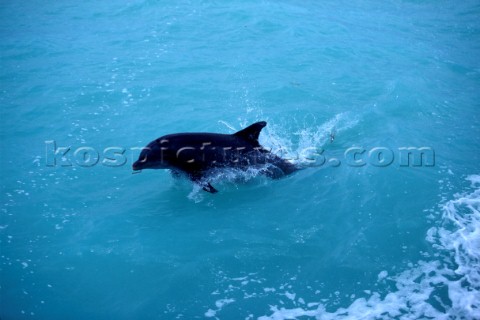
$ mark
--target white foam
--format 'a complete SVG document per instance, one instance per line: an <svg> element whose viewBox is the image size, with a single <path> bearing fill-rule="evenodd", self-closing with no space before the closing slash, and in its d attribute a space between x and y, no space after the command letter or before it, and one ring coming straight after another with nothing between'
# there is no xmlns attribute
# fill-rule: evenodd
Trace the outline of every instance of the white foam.
<svg viewBox="0 0 480 320"><path fill-rule="evenodd" d="M315 162L319 155L319 151L327 144L331 142L332 137L353 127L358 123L357 118L349 113L341 113L319 125L312 125L297 129L294 135L298 138L298 142L294 143L291 139L285 137L286 135L282 130L274 125L268 127L268 134L261 140L261 144L270 149L277 155L290 160L295 164L303 166L308 166Z"/></svg>
<svg viewBox="0 0 480 320"><path fill-rule="evenodd" d="M205 317L215 317L216 313L216 311L211 309L210 309L206 312L205 313Z"/></svg>
<svg viewBox="0 0 480 320"><path fill-rule="evenodd" d="M215 303L217 309L216 310L210 309L205 312L205 317L215 317L217 312L221 311L223 307L236 301L233 299L219 299L221 300L217 300Z"/></svg>
<svg viewBox="0 0 480 320"><path fill-rule="evenodd" d="M262 132L259 139L262 146L279 156L286 159L290 159L294 163L302 165L307 165L312 163L311 159L317 156L318 149L331 142L331 136L347 130L354 127L358 122L357 116L347 112L343 112L336 115L323 123L317 124L317 120L315 116L312 124L304 124L299 128L294 128L295 132L286 132L286 129L271 122ZM225 126L232 132L238 131L236 127L224 120L218 121ZM245 119L239 119L242 128L253 122Z"/></svg>
<svg viewBox="0 0 480 320"><path fill-rule="evenodd" d="M236 168L222 168L210 170L206 176L208 177L203 180L200 180L200 183L204 182L208 182L212 185L217 189L221 189L224 184L234 184L240 182L244 183L255 179L260 176L262 172L268 165L264 166L246 169L248 170L243 170ZM188 196L188 198L196 203L202 202L205 198L205 193L200 185L194 182L192 189Z"/></svg>
<svg viewBox="0 0 480 320"><path fill-rule="evenodd" d="M295 293L285 292L285 296L289 299L291 300L295 300L296 295Z"/></svg>
<svg viewBox="0 0 480 320"><path fill-rule="evenodd" d="M382 271L378 274L378 279L379 281L384 279L388 276L388 272L384 270Z"/></svg>
<svg viewBox="0 0 480 320"><path fill-rule="evenodd" d="M232 299L220 299L222 300L217 300L215 303L216 307L220 310L221 309L226 305L234 302L236 300Z"/></svg>
<svg viewBox="0 0 480 320"><path fill-rule="evenodd" d="M369 297L356 299L350 306L330 312L326 311L324 303L319 302L315 309L295 308L291 309L275 306L270 307L271 314L258 318L263 320L272 319L295 319L303 316L321 319L383 319L387 318L406 319L432 318L437 319L480 319L480 175L468 176L474 190L461 195L457 195L455 199L445 202L440 209L442 218L439 225L428 230L426 238L438 252L439 261L420 261L409 269L389 278L395 282L397 290L389 293L382 297L379 293L366 291ZM438 293L437 288L446 288L448 292L448 298ZM385 271L381 271L378 276L379 280L386 278L389 274ZM448 261L452 255L454 261ZM308 303L309 308L315 305Z"/></svg>

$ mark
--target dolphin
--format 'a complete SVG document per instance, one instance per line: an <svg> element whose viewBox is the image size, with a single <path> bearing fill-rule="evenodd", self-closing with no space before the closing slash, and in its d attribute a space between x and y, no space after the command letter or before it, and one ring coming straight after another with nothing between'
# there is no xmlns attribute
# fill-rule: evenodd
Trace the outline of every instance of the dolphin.
<svg viewBox="0 0 480 320"><path fill-rule="evenodd" d="M208 182L208 174L212 169L223 168L237 168L243 170L254 167L267 176L274 179L290 174L299 169L297 166L263 148L258 141L261 130L268 124L264 121L259 121L233 134L203 133L180 133L165 135L151 142L143 148L137 161L131 167L135 171L146 169L170 169L175 173L184 172L191 181L200 185L203 190L212 193L219 192Z"/></svg>

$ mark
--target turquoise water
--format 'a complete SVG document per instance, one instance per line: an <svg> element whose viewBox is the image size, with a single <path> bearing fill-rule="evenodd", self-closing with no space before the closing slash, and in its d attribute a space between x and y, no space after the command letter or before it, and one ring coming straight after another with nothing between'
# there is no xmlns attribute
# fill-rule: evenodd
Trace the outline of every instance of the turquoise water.
<svg viewBox="0 0 480 320"><path fill-rule="evenodd" d="M0 317L4 319L296 319L423 319L480 318L480 121L480 5L478 1L381 1L276 2L234 1L228 3L131 1L31 2L8 1L0 4L1 66L1 104ZM260 137L261 144L310 167L278 181L251 172L222 175L213 182L219 194L207 194L185 179L175 179L164 169L131 175L131 165L139 147L164 134L189 131L232 133L260 119L269 122ZM351 166L343 153L350 147L364 148L363 160L374 147L388 148L396 158L390 166L376 166L372 157L365 166ZM434 165L400 166L398 147L427 147L434 151ZM103 165L105 147L125 148L125 166ZM74 151L85 146L99 153L99 164L86 167ZM51 166L51 140L59 147L71 147L67 161L57 157L55 166ZM311 165L311 148L324 149L325 164Z"/></svg>

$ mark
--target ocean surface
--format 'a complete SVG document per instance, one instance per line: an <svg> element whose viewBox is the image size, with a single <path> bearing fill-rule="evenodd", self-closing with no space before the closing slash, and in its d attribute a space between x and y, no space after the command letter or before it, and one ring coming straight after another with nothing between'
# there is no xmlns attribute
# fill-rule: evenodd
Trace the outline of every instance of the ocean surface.
<svg viewBox="0 0 480 320"><path fill-rule="evenodd" d="M0 141L1 145L0 238L0 319L480 319L480 1L196 1L113 1L3 1L0 5ZM133 175L131 166L143 146L162 135L179 132L214 132L230 134L262 119L268 124L259 137L262 146L306 168L279 180L268 179L255 168L244 172L227 170L211 178L219 193L209 194L186 179L173 177L168 170L146 170Z"/></svg>

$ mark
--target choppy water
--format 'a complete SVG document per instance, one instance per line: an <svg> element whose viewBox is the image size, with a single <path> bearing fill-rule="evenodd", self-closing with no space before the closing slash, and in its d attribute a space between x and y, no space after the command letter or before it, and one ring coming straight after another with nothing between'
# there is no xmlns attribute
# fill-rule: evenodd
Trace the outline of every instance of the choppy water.
<svg viewBox="0 0 480 320"><path fill-rule="evenodd" d="M315 1L241 1L225 3L132 1L28 2L11 1L0 4L1 68L1 103L0 318L5 319L181 319L204 318L233 319L369 319L480 318L480 129L480 5L478 1L331 1L319 3ZM299 162L310 162L312 147L324 149L325 162L274 182L251 171L239 176L228 173L215 181L219 194L207 194L185 179L175 179L166 171L146 171L132 176L130 167L137 148L166 133L193 131L232 133L259 119L268 121L259 142ZM364 148L363 160L374 147L389 148L396 158L390 166L350 166L343 153L350 147ZM435 151L434 165L400 166L400 147L428 147ZM126 165L114 167L102 165L107 147L125 148ZM58 158L56 166L47 166L52 139L58 147L71 147L68 166ZM72 153L83 146L99 152L99 164L87 167ZM335 167L332 157L342 162Z"/></svg>

